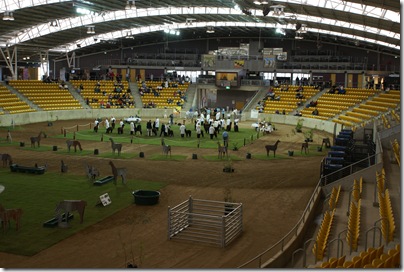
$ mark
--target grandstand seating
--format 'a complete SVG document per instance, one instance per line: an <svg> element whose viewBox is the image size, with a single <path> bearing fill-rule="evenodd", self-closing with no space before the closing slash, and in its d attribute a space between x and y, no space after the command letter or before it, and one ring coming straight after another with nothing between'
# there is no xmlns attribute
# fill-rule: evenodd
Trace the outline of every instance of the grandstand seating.
<svg viewBox="0 0 404 272"><path fill-rule="evenodd" d="M329 199L329 209L331 210L335 208L336 208L338 202L341 189L341 185L339 185L338 188L334 187L333 186L332 192Z"/></svg>
<svg viewBox="0 0 404 272"><path fill-rule="evenodd" d="M317 232L316 244L313 245L312 251L316 258L316 260L322 260L324 257L325 252L328 240L334 217L335 212L335 208L331 211L325 211L324 216L319 229L318 234Z"/></svg>
<svg viewBox="0 0 404 272"><path fill-rule="evenodd" d="M18 96L11 92L4 86L0 86L0 106L3 110L0 114L4 114L5 110L11 114L17 113L32 112L37 110L31 108L26 102L20 100Z"/></svg>
<svg viewBox="0 0 404 272"><path fill-rule="evenodd" d="M388 189L384 189L386 190L383 192L378 191L379 208L379 212L381 220L381 229L383 237L387 243L393 240L394 236L395 228L395 222L392 208L391 203L390 195Z"/></svg>
<svg viewBox="0 0 404 272"><path fill-rule="evenodd" d="M349 246L355 251L357 250L358 246L358 242L360 231L360 219L361 203L361 199L357 202L354 200L351 201L350 205L348 223L348 230L346 235L346 239L348 243ZM355 265L354 263L354 267L358 267Z"/></svg>
<svg viewBox="0 0 404 272"><path fill-rule="evenodd" d="M396 110L392 110L391 113L394 119L399 123L400 123L400 116L394 111Z"/></svg>
<svg viewBox="0 0 404 272"><path fill-rule="evenodd" d="M156 108L176 108L180 106L176 103L183 103L180 96L178 95L178 91L181 91L181 95L185 95L187 90L189 86L189 82L184 82L182 85L177 82L177 86L162 87L164 81L145 81L147 88L151 89L150 93L143 93L142 100L144 107L147 107L149 103L153 103ZM137 82L139 90L140 90L142 86L142 82ZM156 90L159 94L158 96L155 96L152 90ZM157 90L158 85L163 88L161 90ZM172 103L167 101L172 100Z"/></svg>
<svg viewBox="0 0 404 272"><path fill-rule="evenodd" d="M117 83L111 80L104 80L100 81L90 80L71 80L71 82L76 89L81 85L83 86L83 90L81 90L80 94L84 100L88 101L88 105L92 108L101 108L103 103L105 108L108 101L110 101L110 105L107 107L114 108L119 108L123 107L130 108L134 108L134 103L129 103L125 106L126 105L121 105L117 96L122 97L122 94L125 94L129 101L133 102L133 97L131 93L127 93L127 90L130 84L126 81L122 81L122 85L123 87L121 93L114 92L115 86ZM100 85L100 92L95 92L95 88L98 82Z"/></svg>
<svg viewBox="0 0 404 272"><path fill-rule="evenodd" d="M58 83L43 83L42 81L34 80L14 80L9 82L10 85L42 109L47 111L50 110L61 110L82 109L80 102L76 100L68 90L60 89Z"/></svg>
<svg viewBox="0 0 404 272"><path fill-rule="evenodd" d="M339 258L334 257L330 257L328 261L324 261L319 265L315 268L399 268L401 263L400 258L400 244L396 244L395 248L391 249L385 252L384 244L377 248L369 248L365 251L359 251L357 255L353 256L351 260L347 260L345 255Z"/></svg>
<svg viewBox="0 0 404 272"><path fill-rule="evenodd" d="M394 139L391 143L393 150L394 155L397 162L400 167L400 157L401 155L400 146L397 139Z"/></svg>
<svg viewBox="0 0 404 272"><path fill-rule="evenodd" d="M386 117L384 113L381 117L382 117L383 124L385 128L389 128L391 127L390 123Z"/></svg>
<svg viewBox="0 0 404 272"><path fill-rule="evenodd" d="M273 100L269 99L265 100L265 103L263 111L265 113L274 113L277 111L280 113L282 113L284 109L286 114L290 113L297 109L298 105L296 104L301 100L296 97L296 90L300 87L295 85L287 85L281 87L283 88L288 88L288 91L282 91L280 87L274 88L275 97L279 97L279 100ZM314 87L310 86L305 86L303 90L304 99L301 99L303 103L307 101L318 92Z"/></svg>

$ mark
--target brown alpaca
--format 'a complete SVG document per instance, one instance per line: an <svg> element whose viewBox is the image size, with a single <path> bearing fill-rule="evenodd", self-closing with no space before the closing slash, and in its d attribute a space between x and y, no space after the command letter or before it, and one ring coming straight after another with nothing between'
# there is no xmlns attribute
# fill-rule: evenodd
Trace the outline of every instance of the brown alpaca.
<svg viewBox="0 0 404 272"><path fill-rule="evenodd" d="M30 137L31 147L35 147L35 143L37 143L37 146L40 147L41 135L43 134L42 130L37 137ZM44 137L46 137L45 135L44 133Z"/></svg>
<svg viewBox="0 0 404 272"><path fill-rule="evenodd" d="M12 159L11 155L7 154L0 154L0 157L3 163L3 167L7 167L7 163L10 166L12 163Z"/></svg>
<svg viewBox="0 0 404 272"><path fill-rule="evenodd" d="M218 146L218 158L223 158L223 157L225 154L228 158L228 154L227 147L225 146L221 146L220 142L217 142Z"/></svg>
<svg viewBox="0 0 404 272"><path fill-rule="evenodd" d="M68 149L69 153L70 151L71 146L75 147L74 148L75 153L77 150L77 145L79 148L81 152L82 150L81 143L79 141L75 140L67 140L66 142Z"/></svg>
<svg viewBox="0 0 404 272"><path fill-rule="evenodd" d="M8 228L10 224L10 220L14 220L16 223L16 230L19 230L20 226L20 220L23 212L22 209L19 208L15 209L5 209L0 203L0 218L2 222L3 230L4 232Z"/></svg>
<svg viewBox="0 0 404 272"><path fill-rule="evenodd" d="M304 148L305 151L305 154L309 153L308 152L308 142L304 142L303 144L302 142L301 150L301 154Z"/></svg>
<svg viewBox="0 0 404 272"><path fill-rule="evenodd" d="M83 200L65 200L58 203L55 210L59 225L62 221L62 211L66 214L67 214L73 211L78 211L78 212L80 216L80 223L83 223L84 211L87 204L87 202Z"/></svg>
<svg viewBox="0 0 404 272"><path fill-rule="evenodd" d="M275 156L278 144L281 141L279 140L278 139L274 145L266 145L265 148L266 148L267 156L269 156L269 151L273 151L274 153L274 158Z"/></svg>
<svg viewBox="0 0 404 272"><path fill-rule="evenodd" d="M121 176L123 185L124 184L126 184L126 168L116 168L112 161L109 162L109 163L112 169L112 171L114 178L114 183L116 184L118 176Z"/></svg>

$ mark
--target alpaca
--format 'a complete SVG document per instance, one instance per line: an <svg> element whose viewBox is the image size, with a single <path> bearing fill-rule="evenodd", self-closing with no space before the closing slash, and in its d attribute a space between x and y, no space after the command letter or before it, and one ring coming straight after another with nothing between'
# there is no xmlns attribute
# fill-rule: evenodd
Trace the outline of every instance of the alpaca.
<svg viewBox="0 0 404 272"><path fill-rule="evenodd" d="M301 154L304 148L305 151L305 154L309 153L308 152L308 142L304 142L303 144L302 142L301 149Z"/></svg>
<svg viewBox="0 0 404 272"><path fill-rule="evenodd" d="M115 154L115 150L119 151L118 152L118 156L120 155L122 147L122 144L120 143L115 143L112 138L109 138L111 142L111 146L114 154Z"/></svg>
<svg viewBox="0 0 404 272"><path fill-rule="evenodd" d="M41 135L43 134L45 138L46 136L42 131L37 135L39 136L33 137L35 136L31 137L30 136L31 147L35 147L35 143L37 143L37 147L40 147Z"/></svg>
<svg viewBox="0 0 404 272"><path fill-rule="evenodd" d="M66 142L68 149L69 153L70 151L71 146L75 147L74 148L75 153L77 150L77 145L79 148L81 152L82 150L82 148L80 142L76 140L67 140Z"/></svg>
<svg viewBox="0 0 404 272"><path fill-rule="evenodd" d="M225 146L221 146L220 142L217 142L218 146L218 158L223 158L223 157L225 154L228 158L228 154L227 147Z"/></svg>
<svg viewBox="0 0 404 272"><path fill-rule="evenodd" d="M123 185L124 184L126 184L126 168L116 168L112 161L109 162L109 163L112 169L112 171L114 178L114 183L116 184L118 176L121 176Z"/></svg>
<svg viewBox="0 0 404 272"><path fill-rule="evenodd" d="M166 145L164 141L164 140L163 138L161 142L162 146L162 150L163 154L165 154L167 158L168 154L169 152L170 154L170 158L171 156L171 147L170 145Z"/></svg>
<svg viewBox="0 0 404 272"><path fill-rule="evenodd" d="M278 139L274 145L266 145L265 148L266 148L267 156L269 156L269 151L273 151L274 152L274 156L275 158L275 154L277 149L278 143L281 141L279 140Z"/></svg>

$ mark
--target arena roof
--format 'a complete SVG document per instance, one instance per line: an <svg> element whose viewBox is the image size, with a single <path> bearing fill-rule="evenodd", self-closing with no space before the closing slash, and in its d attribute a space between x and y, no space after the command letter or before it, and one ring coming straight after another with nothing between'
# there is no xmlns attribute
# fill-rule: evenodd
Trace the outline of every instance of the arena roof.
<svg viewBox="0 0 404 272"><path fill-rule="evenodd" d="M58 56L62 53L74 51L80 55L109 50L119 47L126 47L180 40L210 39L208 38L224 39L228 37L253 38L268 38L283 34L287 38L293 38L297 35L309 40L355 46L399 56L400 52L400 2L396 0L354 0L350 1L332 0L288 0L280 1L246 0L109 0L5 0L0 2L0 8L3 18L0 22L0 46L3 50L17 46L18 58L28 57L39 60L40 53ZM164 32L166 30L176 30L179 36L172 36ZM275 28L280 28L284 34L275 33ZM214 33L206 33L208 27L214 29ZM296 29L300 27L301 33L296 34ZM12 18L15 20L3 20Z"/></svg>

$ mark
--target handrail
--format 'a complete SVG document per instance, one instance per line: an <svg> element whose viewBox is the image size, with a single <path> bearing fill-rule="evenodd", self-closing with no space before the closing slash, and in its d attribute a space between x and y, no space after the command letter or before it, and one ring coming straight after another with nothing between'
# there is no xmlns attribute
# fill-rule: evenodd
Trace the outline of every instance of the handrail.
<svg viewBox="0 0 404 272"><path fill-rule="evenodd" d="M320 184L321 180L321 178L311 196L305 209L303 212L303 214L296 225L279 241L278 242L255 257L239 266L238 268L242 268L251 263L258 260L259 262L259 268L261 268L262 258L263 255L269 252L276 247L280 245L282 246L282 251L285 244L287 242L291 240L291 238L287 239L292 233L297 236L297 231L300 226L305 223L305 218L307 214L311 211L312 207L311 206L313 202L314 204L315 198L320 192L321 190Z"/></svg>
<svg viewBox="0 0 404 272"><path fill-rule="evenodd" d="M320 180L322 185L328 185L323 181L327 180L327 177L330 177L344 171L349 170L349 175L350 175L360 170L354 171L353 170L353 166L364 162L369 161L369 166L372 165L376 164L376 157L382 154L381 152L371 155L369 155L365 158L356 162L346 166L338 170L333 172L326 175L321 176ZM373 157L375 158L375 162L373 164L370 162Z"/></svg>

